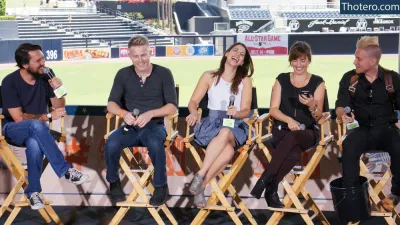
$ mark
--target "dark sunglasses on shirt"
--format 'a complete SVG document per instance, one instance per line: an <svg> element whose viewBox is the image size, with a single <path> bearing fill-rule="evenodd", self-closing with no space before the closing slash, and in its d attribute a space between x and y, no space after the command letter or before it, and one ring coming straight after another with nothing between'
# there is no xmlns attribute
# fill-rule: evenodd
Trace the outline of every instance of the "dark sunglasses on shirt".
<svg viewBox="0 0 400 225"><path fill-rule="evenodd" d="M373 92L372 87L370 84L367 88L368 95L367 100L368 104L371 104L372 102L372 94Z"/></svg>

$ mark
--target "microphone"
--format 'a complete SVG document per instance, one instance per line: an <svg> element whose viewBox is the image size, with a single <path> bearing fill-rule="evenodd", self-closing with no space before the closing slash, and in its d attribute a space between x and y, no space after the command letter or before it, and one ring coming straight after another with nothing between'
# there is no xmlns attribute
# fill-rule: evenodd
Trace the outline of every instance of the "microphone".
<svg viewBox="0 0 400 225"><path fill-rule="evenodd" d="M344 111L348 117L352 117L351 112L352 111L350 107L348 106L347 105L344 109Z"/></svg>
<svg viewBox="0 0 400 225"><path fill-rule="evenodd" d="M289 130L289 131L291 130L287 127L284 127L280 125L278 126L278 130ZM305 130L306 128L307 127L303 124L300 124L299 126L300 130Z"/></svg>
<svg viewBox="0 0 400 225"><path fill-rule="evenodd" d="M130 128L132 128L132 125L125 125L123 129L123 132L124 134L129 131ZM132 114L135 118L136 119L140 112L138 109L134 109L132 113Z"/></svg>
<svg viewBox="0 0 400 225"><path fill-rule="evenodd" d="M66 95L67 95L67 89L62 85L60 86L55 89L54 88L54 92L57 98L61 98ZM54 78L55 77L56 77L54 73L52 72L51 71L49 67L43 67L43 71L47 76L49 80Z"/></svg>
<svg viewBox="0 0 400 225"><path fill-rule="evenodd" d="M135 118L136 119L140 112L139 109L134 109L133 111L133 115Z"/></svg>
<svg viewBox="0 0 400 225"><path fill-rule="evenodd" d="M51 72L50 68L48 67L43 67L43 72L47 75L49 79L51 79L55 77L55 74Z"/></svg>
<svg viewBox="0 0 400 225"><path fill-rule="evenodd" d="M235 97L234 95L231 95L229 99L229 103L228 108L234 105ZM232 119L232 115L229 115L228 118L231 119Z"/></svg>

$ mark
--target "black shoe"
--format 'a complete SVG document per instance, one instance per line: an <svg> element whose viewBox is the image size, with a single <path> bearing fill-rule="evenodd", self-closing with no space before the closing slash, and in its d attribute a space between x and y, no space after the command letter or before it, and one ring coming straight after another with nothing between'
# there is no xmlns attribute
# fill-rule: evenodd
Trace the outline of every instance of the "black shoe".
<svg viewBox="0 0 400 225"><path fill-rule="evenodd" d="M159 206L163 204L168 200L169 194L168 186L166 183L164 186L160 187L156 187L154 192L153 195L150 200L150 204L154 206Z"/></svg>
<svg viewBox="0 0 400 225"><path fill-rule="evenodd" d="M268 207L275 208L282 208L284 207L283 203L279 200L279 195L278 195L276 190L272 190L274 191L266 191L264 195L266 202L268 206Z"/></svg>
<svg viewBox="0 0 400 225"><path fill-rule="evenodd" d="M117 182L110 183L110 190L111 200L114 205L118 202L125 201L125 193L124 193L121 185L120 180L115 181Z"/></svg>
<svg viewBox="0 0 400 225"><path fill-rule="evenodd" d="M262 194L264 190L267 192L271 183L273 182L274 178L274 177L266 172L266 170L265 170L262 175L259 179L256 184L252 190L250 194L254 197L258 199L260 199Z"/></svg>

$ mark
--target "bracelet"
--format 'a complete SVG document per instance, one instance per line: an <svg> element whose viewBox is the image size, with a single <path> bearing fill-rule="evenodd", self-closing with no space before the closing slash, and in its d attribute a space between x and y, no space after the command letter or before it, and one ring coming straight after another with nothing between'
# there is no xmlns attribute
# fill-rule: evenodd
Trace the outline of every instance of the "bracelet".
<svg viewBox="0 0 400 225"><path fill-rule="evenodd" d="M123 113L124 115L125 110L121 109L119 113L119 117L122 118L123 118Z"/></svg>
<svg viewBox="0 0 400 225"><path fill-rule="evenodd" d="M309 107L309 111L312 112L317 111L318 107L316 106L315 105L314 109L310 109Z"/></svg>

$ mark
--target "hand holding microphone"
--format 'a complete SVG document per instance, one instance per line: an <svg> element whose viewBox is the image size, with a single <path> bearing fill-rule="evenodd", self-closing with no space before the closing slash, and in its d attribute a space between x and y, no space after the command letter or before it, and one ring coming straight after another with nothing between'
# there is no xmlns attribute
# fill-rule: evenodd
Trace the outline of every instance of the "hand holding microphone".
<svg viewBox="0 0 400 225"><path fill-rule="evenodd" d="M154 112L151 110L149 111L147 111L141 114L139 115L141 116L136 117L134 124L134 125L139 127L142 128L145 126L146 126L147 123L151 121L151 120L154 116ZM140 113L137 111L138 112L137 115Z"/></svg>
<svg viewBox="0 0 400 225"><path fill-rule="evenodd" d="M234 95L231 95L229 99L229 102L227 114L229 119L232 119L234 115L235 117L237 110L235 106L234 107L235 97Z"/></svg>
<svg viewBox="0 0 400 225"><path fill-rule="evenodd" d="M355 119L354 114L350 111L352 111L350 107L348 106L347 105L344 109L345 114L343 115L342 116L342 120L344 124L346 124L347 129L350 130L359 127L359 125L357 121Z"/></svg>
<svg viewBox="0 0 400 225"><path fill-rule="evenodd" d="M45 75L46 74L49 79L48 81L51 87L52 87L57 98L61 98L67 94L67 91L60 79L56 77L54 73L51 71L49 67L43 67L43 71Z"/></svg>
<svg viewBox="0 0 400 225"><path fill-rule="evenodd" d="M124 120L126 124L123 129L123 133L130 131L128 130L132 128L132 124L134 124L140 112L138 109L134 109L132 113L125 113L124 118Z"/></svg>
<svg viewBox="0 0 400 225"><path fill-rule="evenodd" d="M299 130L305 130L306 128L307 127L303 124L301 124L295 120L291 118L290 119L287 123L288 125L288 129L292 131Z"/></svg>
<svg viewBox="0 0 400 225"><path fill-rule="evenodd" d="M354 118L354 114L352 112L351 108L348 106L347 105L344 109L345 114L343 115L342 116L342 121L346 124L353 123L355 119Z"/></svg>

